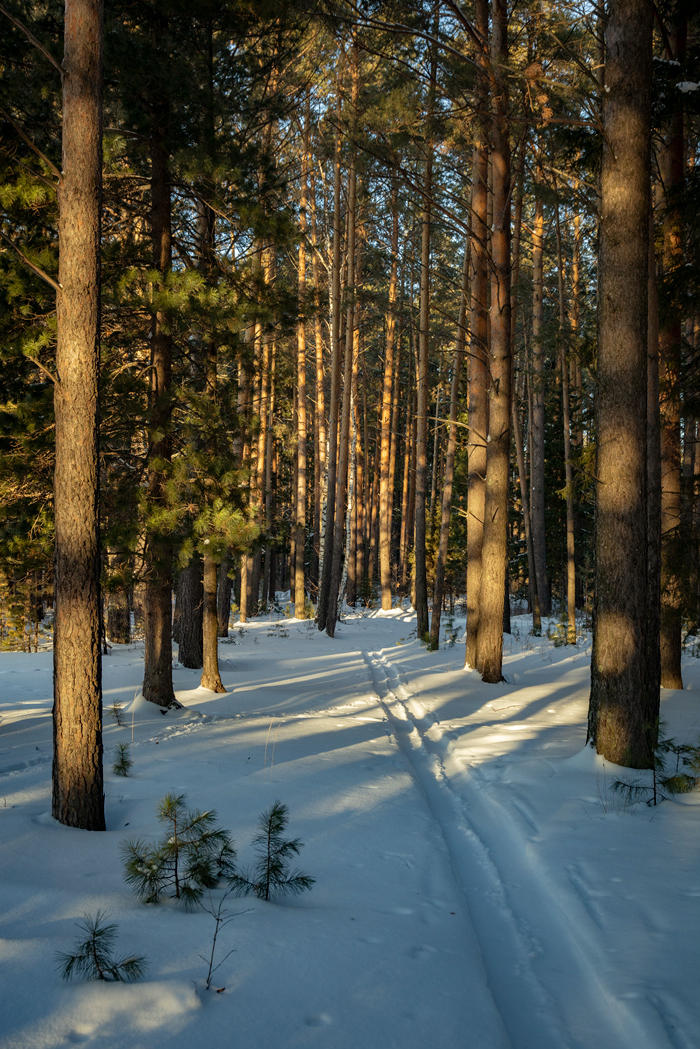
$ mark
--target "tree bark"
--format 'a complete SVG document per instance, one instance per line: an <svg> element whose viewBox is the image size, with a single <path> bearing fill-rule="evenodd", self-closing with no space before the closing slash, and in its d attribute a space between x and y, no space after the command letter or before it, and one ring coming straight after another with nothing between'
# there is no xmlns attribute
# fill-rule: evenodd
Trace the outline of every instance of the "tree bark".
<svg viewBox="0 0 700 1049"><path fill-rule="evenodd" d="M203 665L203 596L202 561L198 555L194 555L189 563L180 573L177 584L178 630L178 661L182 666L192 669L201 669Z"/></svg>
<svg viewBox="0 0 700 1049"><path fill-rule="evenodd" d="M505 0L492 0L492 127L493 221L491 239L492 271L491 275L489 425L488 430L479 626L477 641L476 664L485 683L496 683L502 680L503 621L506 575L508 481L509 477L511 353L510 286L510 155L506 69L508 58L508 35L507 6Z"/></svg>
<svg viewBox="0 0 700 1049"><path fill-rule="evenodd" d="M52 814L62 824L88 830L105 830L102 759L102 697L100 645L98 399L100 297L100 252L102 17L101 0L65 0L62 171L59 193L59 291L57 295L58 340L56 353L54 510L55 514L54 594L55 598Z"/></svg>
<svg viewBox="0 0 700 1049"><path fill-rule="evenodd" d="M392 398L394 379L394 353L396 330L396 319L399 217L398 210L398 185L395 180L392 189L392 222L391 261L388 310L386 316L386 338L381 413L380 475L379 482L380 501L379 518L379 548L381 599L381 608L386 611L392 608L391 575L391 543L393 500L393 485L390 481L390 468L392 408Z"/></svg>
<svg viewBox="0 0 700 1049"><path fill-rule="evenodd" d="M681 658L682 609L684 552L682 548L681 523L681 408L680 385L683 305L668 286L684 263L682 222L677 199L684 180L684 118L681 92L676 89L672 116L665 130L659 161L663 193L663 269L667 290L659 333L661 478L661 603L660 626L661 686L666 688L682 689ZM669 61L682 61L686 48L687 16L677 13L674 19L666 56Z"/></svg>
<svg viewBox="0 0 700 1049"><path fill-rule="evenodd" d="M535 211L533 231L533 295L531 352L532 358L532 429L531 480L532 489L531 512L531 522L540 609L542 616L549 616L551 611L551 597L547 573L546 553L545 498L544 464L545 460L545 429L544 352L542 340L543 306L544 207L539 187L543 182L541 143L538 142L536 164L535 193Z"/></svg>
<svg viewBox="0 0 700 1049"><path fill-rule="evenodd" d="M145 665L142 691L145 699L165 709L178 705L174 695L172 677L172 548L168 534L156 525L148 529L146 552L149 561L144 600ZM151 327L151 351L148 460L147 479L149 502L160 509L168 505L167 471L171 456L171 390L172 340L164 311L159 307L154 310ZM158 275L158 284L161 289L171 269L171 195L165 140L168 118L168 100L158 99L152 105L151 140L151 230L154 268ZM158 44L167 24L166 17L157 11L154 35Z"/></svg>
<svg viewBox="0 0 700 1049"><path fill-rule="evenodd" d="M468 364L468 416L469 424L467 454L467 563L466 596L467 611L465 665L470 668L476 667L480 607L486 462L486 440L488 428L488 380L487 357L488 331L488 180L489 156L487 116L489 93L487 71L487 51L476 56L479 67L476 86L478 115L475 125L475 140L472 162L470 278L470 338ZM488 0L477 0L475 28L488 46Z"/></svg>
<svg viewBox="0 0 700 1049"><path fill-rule="evenodd" d="M305 112L301 164L300 237L298 253L298 279L299 317L297 325L297 459L295 527L294 605L296 619L306 619L306 607L305 583L307 468L306 360L306 322L305 318L306 270L307 192L309 151L310 98L307 92Z"/></svg>
<svg viewBox="0 0 700 1049"><path fill-rule="evenodd" d="M659 693L648 674L647 649L657 641L649 633L647 567L647 463L646 414L638 411L647 400L648 249L650 165L651 4L647 0L611 0L606 30L606 91L603 98L602 212L600 230L596 498L596 567L593 647L588 733L598 753L617 765L652 768L658 728Z"/></svg>

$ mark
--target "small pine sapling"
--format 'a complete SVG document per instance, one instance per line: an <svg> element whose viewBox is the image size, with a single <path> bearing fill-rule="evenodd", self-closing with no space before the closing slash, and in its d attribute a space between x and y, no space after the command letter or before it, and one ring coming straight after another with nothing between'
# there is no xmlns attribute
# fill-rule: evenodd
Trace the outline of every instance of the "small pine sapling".
<svg viewBox="0 0 700 1049"><path fill-rule="evenodd" d="M158 818L168 829L163 840L153 845L138 839L125 841L120 845L124 859L125 879L144 903L156 903L166 895L184 902L186 906L192 907L199 903L205 889L213 888L221 877L231 877L234 873L235 850L229 833L216 825L216 814L213 810L202 813L185 808L185 794L176 796L168 793L158 805Z"/></svg>
<svg viewBox="0 0 700 1049"><path fill-rule="evenodd" d="M645 801L647 805L654 806L673 795L692 792L700 783L700 739L694 744L680 744L674 739L660 735L654 754L654 761L651 784L644 784L634 781L616 780L612 786L614 791L623 797L626 803ZM667 767L667 761L675 755L675 769L670 772Z"/></svg>
<svg viewBox="0 0 700 1049"><path fill-rule="evenodd" d="M118 727L124 727L126 723L124 719L123 705L115 700L108 709L108 713Z"/></svg>
<svg viewBox="0 0 700 1049"><path fill-rule="evenodd" d="M117 775L127 777L134 763L130 756L130 744L121 742L117 744L115 760L112 766L112 771Z"/></svg>
<svg viewBox="0 0 700 1049"><path fill-rule="evenodd" d="M77 942L72 953L58 952L56 957L61 977L67 980L75 976L88 980L99 980L117 982L128 982L137 980L141 977L146 967L145 957L131 956L121 959L114 958L112 953L117 927L116 923L104 924L107 915L101 910L93 917L86 913L76 925L87 935L84 940Z"/></svg>
<svg viewBox="0 0 700 1049"><path fill-rule="evenodd" d="M289 869L289 858L299 853L302 844L299 839L285 840L282 836L288 821L288 808L279 801L275 801L269 810L261 814L259 821L260 831L252 841L258 852L258 858L251 870L234 874L230 879L232 887L237 896L254 895L267 901L272 897L300 893L311 888L316 879L300 871Z"/></svg>

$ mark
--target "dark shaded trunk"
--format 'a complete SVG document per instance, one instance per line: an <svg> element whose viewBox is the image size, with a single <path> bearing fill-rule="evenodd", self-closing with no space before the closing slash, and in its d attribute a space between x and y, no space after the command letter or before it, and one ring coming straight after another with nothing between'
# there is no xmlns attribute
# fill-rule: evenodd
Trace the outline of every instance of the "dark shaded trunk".
<svg viewBox="0 0 700 1049"><path fill-rule="evenodd" d="M203 665L203 643L202 638L203 602L202 562L200 557L195 555L186 567L180 573L177 584L178 638L178 662L189 669L201 669Z"/></svg>
<svg viewBox="0 0 700 1049"><path fill-rule="evenodd" d="M650 171L651 4L646 0L612 0L606 30L606 91L603 97L604 148L602 170L602 207L600 232L596 495L596 563L594 628L588 734L598 752L614 764L640 768L652 768L658 728L659 692L648 673L647 652L657 639L650 635L647 552L647 419L638 406L647 403L648 246Z"/></svg>

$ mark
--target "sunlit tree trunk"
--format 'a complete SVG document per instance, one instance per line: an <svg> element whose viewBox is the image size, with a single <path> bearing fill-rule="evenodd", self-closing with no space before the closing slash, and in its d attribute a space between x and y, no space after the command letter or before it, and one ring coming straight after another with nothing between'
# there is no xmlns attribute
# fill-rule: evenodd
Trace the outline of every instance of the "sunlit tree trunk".
<svg viewBox="0 0 700 1049"><path fill-rule="evenodd" d="M651 5L647 0L611 0L606 29L606 91L603 98L602 212L600 229L596 497L596 566L594 628L588 734L598 752L614 764L642 768L652 767L658 728L659 693L648 674L647 649L657 641L649 633L647 559L647 418L638 407L647 403L648 243L650 165Z"/></svg>
<svg viewBox="0 0 700 1049"><path fill-rule="evenodd" d="M297 460L295 526L294 594L295 618L306 619L305 602L306 505L307 491L307 424L306 401L306 322L305 318L306 266L307 194L309 149L310 103L308 93L305 113L301 165L300 237L298 253L298 288L300 316L297 325Z"/></svg>
<svg viewBox="0 0 700 1049"><path fill-rule="evenodd" d="M511 217L510 194L510 155L506 69L508 58L508 18L505 0L492 0L492 127L493 221L491 237L491 296L489 361L490 371L489 408L479 625L477 640L476 665L486 683L496 683L502 680L503 620L506 577L507 509L510 439L511 332L510 309L510 231Z"/></svg>
<svg viewBox="0 0 700 1049"><path fill-rule="evenodd" d="M382 610L390 610L392 606L391 579L391 545L393 493L390 465L392 434L392 398L394 379L394 350L396 339L396 314L398 267L398 241L399 225L398 202L398 187L395 181L392 191L392 218L391 263L389 287L389 302L386 318L386 338L381 413L380 475L379 482L380 499L379 522L379 554Z"/></svg>
<svg viewBox="0 0 700 1049"><path fill-rule="evenodd" d="M64 825L90 830L105 830L102 759L102 695L100 641L100 585L98 423L101 150L102 4L99 0L66 0L64 48L62 170L59 198L59 290L57 294L57 330L55 406L55 462L54 485L55 537L54 585L55 603L52 816Z"/></svg>
<svg viewBox="0 0 700 1049"><path fill-rule="evenodd" d="M536 164L535 193L535 211L533 229L533 293L531 350L532 360L532 430L531 483L532 487L531 520L538 593L542 615L549 616L551 609L551 601L546 562L545 497L544 465L545 461L545 393L544 352L542 338L543 311L544 209L540 187L543 182L541 143L538 142Z"/></svg>
<svg viewBox="0 0 700 1049"><path fill-rule="evenodd" d="M485 69L486 57L486 53L476 56L481 69L477 74L476 90L479 113L475 122L475 141L472 161L470 279L470 334L468 364L468 432L467 567L466 590L467 615L465 665L471 668L476 666L477 640L479 626L486 466L486 441L488 426L488 370L487 366L488 316L488 138L486 115L488 104L488 83ZM488 41L488 0L477 0L475 27L484 40Z"/></svg>
<svg viewBox="0 0 700 1049"><path fill-rule="evenodd" d="M577 637L575 608L576 594L574 517L573 494L573 470L571 456L571 432L569 370L566 323L566 316L563 255L560 222L559 206L558 201L555 206L556 233L558 268L559 314L559 357L562 397L562 415L565 465L565 476L567 575L567 644L576 644Z"/></svg>

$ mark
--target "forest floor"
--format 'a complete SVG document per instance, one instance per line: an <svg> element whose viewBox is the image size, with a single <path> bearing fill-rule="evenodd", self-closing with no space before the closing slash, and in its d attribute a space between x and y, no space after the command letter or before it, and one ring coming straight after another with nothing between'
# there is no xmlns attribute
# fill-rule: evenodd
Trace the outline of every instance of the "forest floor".
<svg viewBox="0 0 700 1049"><path fill-rule="evenodd" d="M0 1045L5 1049L49 1049L77 1044L103 1049L191 1049L192 1045L249 1049L694 1049L700 1044L700 791L657 805L625 804L611 786L628 772L606 764L584 745L589 686L590 640L570 649L528 634L529 619L517 616L505 645L504 684L488 685L462 668L463 644L430 653L415 640L415 616L398 609L347 617L332 641L309 623L274 618L254 620L219 645L225 696L197 688L199 673L174 665L175 687L183 709L162 715L137 696L142 676L142 645L114 646L104 661L104 701L123 703L125 727L105 716L106 834L62 828L50 817L52 652L0 654ZM189 913L173 902L142 905L124 882L120 845L126 838L159 838L156 804L168 792L185 793L192 808L215 809L246 864L259 814L278 798L290 808L289 832L304 842L297 864L317 880L311 891L274 903L229 898L224 906L239 913L219 936L217 961L231 950L208 992L204 988L215 920L202 909ZM132 984L62 982L55 957L81 939L75 921L102 909L118 926L117 953L147 956L144 979ZM684 658L685 691L663 691L662 710L668 736L694 743L700 732L700 658ZM133 770L127 779L110 771L117 742L132 742Z"/></svg>

